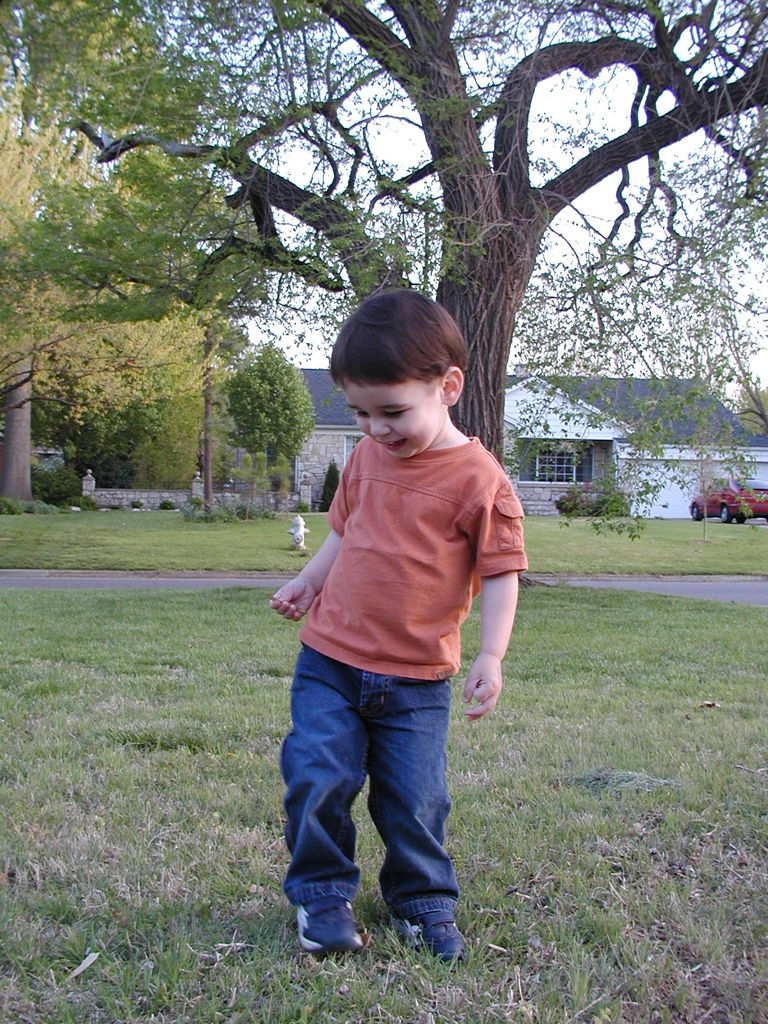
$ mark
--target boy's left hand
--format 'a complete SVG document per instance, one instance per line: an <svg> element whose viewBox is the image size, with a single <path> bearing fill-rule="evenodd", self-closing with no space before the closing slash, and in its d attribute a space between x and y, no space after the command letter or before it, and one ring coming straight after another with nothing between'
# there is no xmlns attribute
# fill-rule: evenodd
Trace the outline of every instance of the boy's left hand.
<svg viewBox="0 0 768 1024"><path fill-rule="evenodd" d="M474 662L468 674L463 691L463 700L467 706L464 710L465 717L471 721L481 718L495 707L499 698L503 685L500 659L492 655L481 653ZM474 701L476 706L469 706Z"/></svg>

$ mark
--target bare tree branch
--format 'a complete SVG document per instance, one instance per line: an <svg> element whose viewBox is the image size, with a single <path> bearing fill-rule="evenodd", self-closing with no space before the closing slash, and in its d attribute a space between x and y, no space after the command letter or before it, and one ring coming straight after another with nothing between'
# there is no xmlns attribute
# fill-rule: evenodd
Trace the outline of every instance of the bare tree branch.
<svg viewBox="0 0 768 1024"><path fill-rule="evenodd" d="M179 157L198 158L216 153L221 147L210 145L195 145L164 140L152 133L137 133L114 139L110 138L104 131L96 131L86 120L76 123L75 128L87 136L101 152L96 162L101 163L112 162L128 151L141 146L152 145L157 146L170 157Z"/></svg>
<svg viewBox="0 0 768 1024"><path fill-rule="evenodd" d="M654 153L732 114L742 113L752 107L768 103L768 53L763 53L749 72L736 82L718 89L697 91L693 100L683 103L651 122L633 129L593 151L540 189L538 198L550 218L591 187L638 158Z"/></svg>
<svg viewBox="0 0 768 1024"><path fill-rule="evenodd" d="M408 47L381 21L355 0L314 0L314 5L337 23L370 54L383 67L398 81L408 80L417 75L419 69Z"/></svg>

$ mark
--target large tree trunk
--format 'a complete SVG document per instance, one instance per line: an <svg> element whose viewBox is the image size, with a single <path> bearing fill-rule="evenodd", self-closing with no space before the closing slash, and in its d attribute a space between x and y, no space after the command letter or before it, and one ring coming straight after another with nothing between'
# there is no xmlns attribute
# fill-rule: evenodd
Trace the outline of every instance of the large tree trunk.
<svg viewBox="0 0 768 1024"><path fill-rule="evenodd" d="M26 501L32 501L31 482L31 386L28 367L22 367L17 375L18 384L9 390L4 410L4 438L2 468L0 472L0 496Z"/></svg>
<svg viewBox="0 0 768 1024"><path fill-rule="evenodd" d="M436 296L458 322L468 344L469 359L464 393L455 411L456 423L464 432L478 437L491 451L501 457L504 443L503 418L506 376L515 318L534 268L545 221L533 203L529 189L490 168L482 148L461 72L454 54L440 47L423 65L413 95L421 115L424 131L441 185L445 213L444 226L443 272Z"/></svg>
<svg viewBox="0 0 768 1024"><path fill-rule="evenodd" d="M469 357L464 393L454 412L455 421L461 430L480 439L486 447L501 458L504 447L504 428L503 423L506 377L516 314L522 302L533 268L540 237L534 229L521 236L519 230L513 238L509 227L489 227L489 238L480 256L465 265L460 275L450 274L440 282L437 298L455 318L467 341Z"/></svg>
<svg viewBox="0 0 768 1024"><path fill-rule="evenodd" d="M464 392L454 411L455 422L463 432L477 437L494 453L501 455L503 443L503 415L504 393L503 383L506 373L515 312L510 302L494 302L472 283L447 280L441 282L437 298L455 318L468 344L468 362Z"/></svg>

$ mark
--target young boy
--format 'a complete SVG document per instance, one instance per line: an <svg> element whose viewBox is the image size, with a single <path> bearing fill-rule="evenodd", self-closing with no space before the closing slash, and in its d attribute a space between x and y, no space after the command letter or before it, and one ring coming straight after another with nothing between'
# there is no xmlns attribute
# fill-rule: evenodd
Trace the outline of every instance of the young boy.
<svg viewBox="0 0 768 1024"><path fill-rule="evenodd" d="M462 690L467 720L477 720L495 707L502 687L501 666L515 616L519 572L526 569L520 505L500 464L478 442L457 430L448 413L462 393L466 357L465 342L455 322L440 305L414 292L399 289L369 298L342 326L331 356L331 371L365 435L348 460L329 514L330 534L299 575L278 590L269 604L286 619L297 620L307 613L292 690L292 729L283 746L281 764L286 787L286 841L292 857L284 888L297 910L300 945L317 954L360 948L363 944L350 907L359 882L351 807L368 776L369 810L386 850L379 878L383 897L402 936L445 961L464 959L466 946L453 918L459 891L451 860L442 845L450 802L445 783L445 748L450 706L450 678L460 667L460 626L467 615L480 578L481 648Z"/></svg>

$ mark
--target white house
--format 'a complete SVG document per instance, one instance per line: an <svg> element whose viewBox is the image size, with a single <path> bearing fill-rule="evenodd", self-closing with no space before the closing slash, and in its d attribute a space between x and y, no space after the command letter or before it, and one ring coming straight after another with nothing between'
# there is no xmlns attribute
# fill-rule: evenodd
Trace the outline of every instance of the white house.
<svg viewBox="0 0 768 1024"><path fill-rule="evenodd" d="M504 420L509 440L510 473L527 514L557 514L554 501L573 483L588 483L613 469L629 494L637 496L648 479L655 483L655 493L649 506L635 505L642 515L664 518L687 517L689 501L697 489L704 448L711 464L733 455L735 437L742 456L750 462L749 471L740 475L764 477L768 475L768 437L750 438L734 415L693 382L578 378L545 381L529 376L510 376L505 396ZM326 369L306 369L302 371L315 408L316 427L297 460L297 480L316 506L329 463L333 460L341 470L361 435L340 391Z"/></svg>
<svg viewBox="0 0 768 1024"><path fill-rule="evenodd" d="M690 500L699 489L703 476L724 475L764 477L768 471L768 437L750 437L737 417L694 381L597 378L563 378L544 381L530 376L511 377L505 396L505 423L517 451L515 481L523 506L531 514L555 514L555 501L570 484L595 482L605 473L613 470L622 489L632 499L633 511L648 517L679 518L688 516Z"/></svg>

